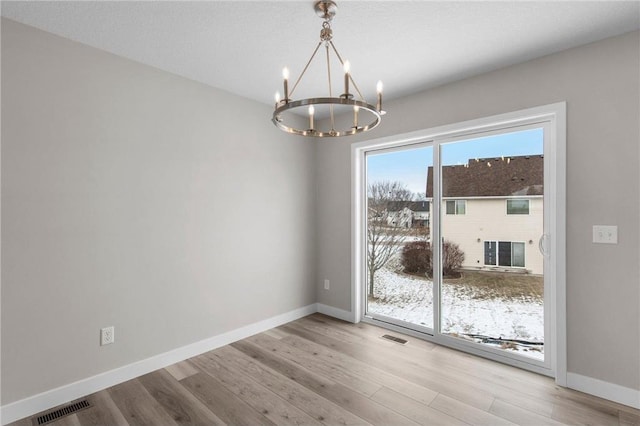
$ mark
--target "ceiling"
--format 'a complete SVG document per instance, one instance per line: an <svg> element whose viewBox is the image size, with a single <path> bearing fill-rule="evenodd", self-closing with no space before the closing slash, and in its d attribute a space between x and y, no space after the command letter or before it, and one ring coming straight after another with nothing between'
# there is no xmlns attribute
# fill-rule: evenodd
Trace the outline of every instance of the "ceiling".
<svg viewBox="0 0 640 426"><path fill-rule="evenodd" d="M573 47L638 29L640 25L640 1L547 2L357 1L340 0L333 24L334 42L343 57L351 62L352 75L367 99L374 101L376 81L383 80L387 100ZM314 1L197 1L81 2L1 1L2 16L42 29L61 36L267 104L272 105L275 91L282 90L281 69L286 65L291 69L292 79L296 79L318 43L322 21L313 10ZM309 70L295 96L326 96L326 58L320 57ZM341 71L334 65L334 75L340 77Z"/></svg>

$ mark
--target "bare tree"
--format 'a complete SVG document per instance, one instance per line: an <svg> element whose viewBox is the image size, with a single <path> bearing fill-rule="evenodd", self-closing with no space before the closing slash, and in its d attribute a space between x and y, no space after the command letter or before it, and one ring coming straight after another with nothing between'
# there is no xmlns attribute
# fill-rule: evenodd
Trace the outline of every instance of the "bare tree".
<svg viewBox="0 0 640 426"><path fill-rule="evenodd" d="M426 195L426 192L417 192L415 193L414 194L414 201L427 201L428 199Z"/></svg>
<svg viewBox="0 0 640 426"><path fill-rule="evenodd" d="M379 181L368 185L368 197L367 232L368 248L367 255L369 286L369 295L374 296L374 283L375 273L383 267L397 252L406 235L407 231L399 221L401 212L408 206L413 197L412 193L400 182Z"/></svg>

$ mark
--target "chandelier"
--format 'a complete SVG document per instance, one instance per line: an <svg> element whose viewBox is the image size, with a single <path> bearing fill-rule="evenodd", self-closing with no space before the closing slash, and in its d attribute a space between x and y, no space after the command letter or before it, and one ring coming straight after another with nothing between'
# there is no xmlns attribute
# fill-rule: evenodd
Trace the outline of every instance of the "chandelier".
<svg viewBox="0 0 640 426"><path fill-rule="evenodd" d="M314 6L317 15L323 19L322 29L320 33L320 40L303 70L289 92L289 80L290 74L288 68L283 68L284 92L282 98L279 92L275 94L275 107L272 117L272 121L277 127L286 132L302 136L323 137L335 137L352 135L374 129L381 122L381 116L385 114L382 108L382 81L377 82L377 102L375 106L366 101L351 74L349 61L345 61L338 52L332 40L331 22L337 11L337 4L332 1L317 1ZM326 55L326 65L327 79L326 83L328 87L328 97L314 97L294 100L293 95L300 82L323 45ZM335 97L331 79L331 53L335 54L344 74L344 93ZM328 109L327 129L320 129L314 119L317 114L316 108ZM350 90L352 86L357 94L357 99Z"/></svg>

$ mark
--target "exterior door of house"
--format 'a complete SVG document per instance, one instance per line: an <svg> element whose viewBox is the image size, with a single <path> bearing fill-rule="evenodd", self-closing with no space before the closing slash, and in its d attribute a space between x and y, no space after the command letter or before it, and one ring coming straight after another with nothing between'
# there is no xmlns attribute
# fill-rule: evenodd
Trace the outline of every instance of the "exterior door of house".
<svg viewBox="0 0 640 426"><path fill-rule="evenodd" d="M362 170L358 186L362 208L356 203L354 221L363 225L356 227L354 259L358 259L354 283L360 283L361 313L363 320L554 377L559 361L566 369L566 342L558 337L565 329L563 309L558 297L564 297L563 271L558 265L564 257L562 245L564 205L558 189L559 175L561 192L564 187L563 169L557 157L563 158L564 141L558 146L557 116L564 114L563 105L547 108L534 109L530 117L520 117L515 113L496 123L478 120L477 127L468 126L407 137L407 142L383 140L378 147L375 142L354 148L355 170ZM561 290L555 288L559 277L562 285Z"/></svg>

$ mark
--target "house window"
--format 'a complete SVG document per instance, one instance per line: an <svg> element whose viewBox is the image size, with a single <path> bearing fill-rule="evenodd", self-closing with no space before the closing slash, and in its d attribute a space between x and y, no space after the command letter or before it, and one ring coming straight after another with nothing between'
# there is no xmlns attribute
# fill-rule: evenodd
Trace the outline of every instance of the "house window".
<svg viewBox="0 0 640 426"><path fill-rule="evenodd" d="M525 244L522 242L498 241L484 241L484 264L490 266L495 266L518 267L525 267Z"/></svg>
<svg viewBox="0 0 640 426"><path fill-rule="evenodd" d="M446 215L466 215L466 200L446 200Z"/></svg>
<svg viewBox="0 0 640 426"><path fill-rule="evenodd" d="M529 215L529 200L523 199L511 199L507 201L507 215Z"/></svg>

